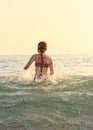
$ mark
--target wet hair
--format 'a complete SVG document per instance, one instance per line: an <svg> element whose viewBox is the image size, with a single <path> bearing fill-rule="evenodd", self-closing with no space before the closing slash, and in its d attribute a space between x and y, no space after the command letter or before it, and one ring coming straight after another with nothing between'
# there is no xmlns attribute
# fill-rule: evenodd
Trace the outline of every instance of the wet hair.
<svg viewBox="0 0 93 130"><path fill-rule="evenodd" d="M38 48L42 54L43 53L47 50L47 43L44 41L42 41L38 43Z"/></svg>
<svg viewBox="0 0 93 130"><path fill-rule="evenodd" d="M42 41L38 43L38 49L40 50L41 54L41 62L42 64L40 68L40 77L42 74L42 70L44 62L44 59L43 54L47 49L47 43L44 41Z"/></svg>

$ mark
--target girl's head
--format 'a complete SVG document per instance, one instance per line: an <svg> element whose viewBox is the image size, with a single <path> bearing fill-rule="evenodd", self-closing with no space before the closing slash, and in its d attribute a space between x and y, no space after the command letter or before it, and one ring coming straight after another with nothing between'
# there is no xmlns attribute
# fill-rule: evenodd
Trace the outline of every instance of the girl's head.
<svg viewBox="0 0 93 130"><path fill-rule="evenodd" d="M47 43L43 41L42 41L38 43L38 51L41 53L45 53L45 52L47 49Z"/></svg>

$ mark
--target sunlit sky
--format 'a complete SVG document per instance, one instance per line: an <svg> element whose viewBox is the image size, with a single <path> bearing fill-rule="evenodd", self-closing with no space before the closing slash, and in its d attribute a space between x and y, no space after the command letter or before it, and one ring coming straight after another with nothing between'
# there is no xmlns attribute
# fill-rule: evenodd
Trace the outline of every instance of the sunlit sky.
<svg viewBox="0 0 93 130"><path fill-rule="evenodd" d="M93 53L93 0L0 0L0 54L5 55L29 54L36 53L37 51L37 46L38 42L42 41L46 41L48 44L48 49L47 53L54 54L71 54L75 53L78 54L78 53L82 54L82 53L86 54Z"/></svg>

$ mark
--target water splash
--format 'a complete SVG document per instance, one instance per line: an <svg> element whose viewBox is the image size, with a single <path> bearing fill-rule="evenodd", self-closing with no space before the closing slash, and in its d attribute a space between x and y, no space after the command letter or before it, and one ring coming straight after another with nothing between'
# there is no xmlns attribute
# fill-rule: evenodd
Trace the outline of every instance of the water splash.
<svg viewBox="0 0 93 130"><path fill-rule="evenodd" d="M27 70L23 70L21 71L19 76L18 79L19 81L23 83L28 84L33 81L33 75L32 77L31 73L29 69Z"/></svg>

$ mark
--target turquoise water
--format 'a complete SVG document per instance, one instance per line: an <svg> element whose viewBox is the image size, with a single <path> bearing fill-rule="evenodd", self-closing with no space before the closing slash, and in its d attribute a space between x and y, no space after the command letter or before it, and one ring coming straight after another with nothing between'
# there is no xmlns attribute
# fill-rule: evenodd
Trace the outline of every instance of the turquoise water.
<svg viewBox="0 0 93 130"><path fill-rule="evenodd" d="M22 80L20 80L20 74L21 76L23 66L24 66L30 57L31 56L0 56L0 130L93 130L93 55L59 55L61 56L55 55L52 56L54 63L55 75L53 79L37 83L29 82L22 82ZM34 73L34 63L30 69L32 76Z"/></svg>

